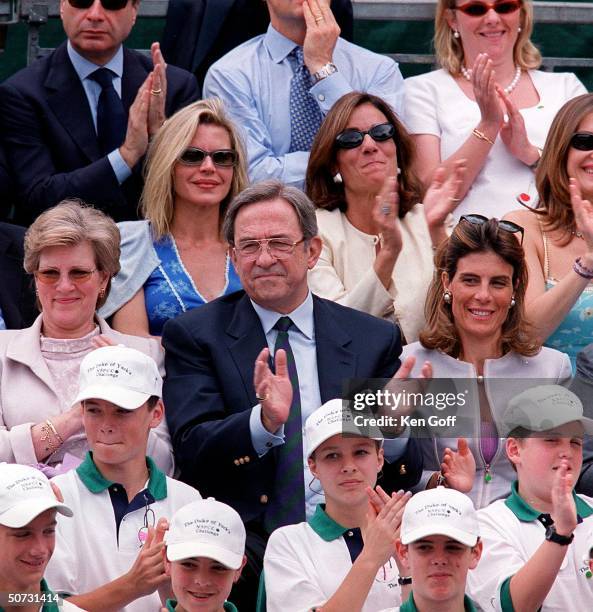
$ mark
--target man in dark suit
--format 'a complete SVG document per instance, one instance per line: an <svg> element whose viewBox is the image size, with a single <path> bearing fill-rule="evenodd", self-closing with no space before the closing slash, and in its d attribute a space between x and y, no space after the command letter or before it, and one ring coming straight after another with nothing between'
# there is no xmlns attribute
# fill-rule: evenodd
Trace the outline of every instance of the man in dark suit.
<svg viewBox="0 0 593 612"><path fill-rule="evenodd" d="M198 97L197 87L194 76L176 67L166 67L157 43L152 45L152 59L123 48L122 43L128 36L135 22L139 0L121 0L119 4L107 10L99 0L61 0L61 17L68 40L48 56L19 72L0 86L0 126L8 160L14 174L21 203L15 219L24 224L30 223L39 213L67 197L78 197L106 211L117 220L137 218L137 205L142 186L141 161L147 149L149 137L157 131L165 117Z"/></svg>
<svg viewBox="0 0 593 612"><path fill-rule="evenodd" d="M0 314L6 329L20 329L31 325L39 313L36 304L32 277L25 273L23 266L24 251L23 247L25 228L6 223L0 223Z"/></svg>
<svg viewBox="0 0 593 612"><path fill-rule="evenodd" d="M265 0L169 0L165 27L161 42L163 53L168 62L195 73L200 89L207 71L211 64L240 44L266 31L270 19ZM332 0L331 9L340 27L342 38L352 42L353 36L353 14L351 0Z"/></svg>
<svg viewBox="0 0 593 612"><path fill-rule="evenodd" d="M321 498L310 488L301 447L298 460L301 480L290 500L280 498L279 487L285 483L285 453L302 445L302 421L325 401L342 395L344 382L352 378L391 378L398 368L401 349L399 329L392 324L312 295L307 286L307 271L315 265L321 251L313 203L298 189L270 180L245 189L229 206L223 226L224 237L232 247L232 260L245 290L219 299L167 322L163 335L167 374L164 389L167 418L181 479L197 487L203 496L213 496L236 508L248 527L248 558L256 548L262 553L267 532L283 522L270 515L272 508L301 500L295 516L304 521L306 508L310 512ZM384 468L383 485L390 489L410 486L418 480L422 462L414 444L399 440L387 440L385 452L389 462ZM286 334L290 350L282 348L296 371L291 380L298 407L293 403L288 414L279 407L273 388L262 387L268 352L278 359L281 334ZM297 427L288 433L295 412L300 415Z"/></svg>

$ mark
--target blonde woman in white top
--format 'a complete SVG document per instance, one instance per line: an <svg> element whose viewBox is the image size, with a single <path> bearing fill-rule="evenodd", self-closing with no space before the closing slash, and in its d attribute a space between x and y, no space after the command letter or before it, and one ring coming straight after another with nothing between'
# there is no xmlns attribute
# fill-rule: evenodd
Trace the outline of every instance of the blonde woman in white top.
<svg viewBox="0 0 593 612"><path fill-rule="evenodd" d="M414 158L414 146L410 136L387 103L379 97L359 92L353 92L342 97L328 113L312 146L306 181L306 191L318 208L319 233L323 241L323 250L317 265L309 274L309 285L314 293L376 316L393 320L399 324L406 339L415 340L424 324L422 308L433 273L433 247L446 237L445 220L458 201L456 194L463 175L463 161L445 179L444 171L438 173L423 201L421 183L411 169Z"/></svg>

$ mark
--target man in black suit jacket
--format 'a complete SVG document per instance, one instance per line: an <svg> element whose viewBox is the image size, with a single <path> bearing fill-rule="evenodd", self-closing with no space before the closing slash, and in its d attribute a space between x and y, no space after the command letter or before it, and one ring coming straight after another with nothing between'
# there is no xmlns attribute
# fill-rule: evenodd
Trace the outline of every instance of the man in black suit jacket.
<svg viewBox="0 0 593 612"><path fill-rule="evenodd" d="M24 251L23 247L25 228L6 223L0 223L0 311L7 329L20 329L31 325L39 313L36 304L32 277L25 272L23 265Z"/></svg>
<svg viewBox="0 0 593 612"><path fill-rule="evenodd" d="M76 8L66 0L61 1L61 16L68 40L49 55L14 75L0 86L0 126L7 156L16 180L20 206L15 219L27 225L41 212L67 197L78 197L109 213L117 220L137 219L137 205L142 186L141 161L147 149L149 137L160 127L164 118L199 97L194 76L176 67L166 67L157 42L152 46L152 59L121 47L135 23L139 0L122 0L122 9L107 10L96 0L87 8ZM113 115L108 113L98 117L103 87L90 76L101 66L106 66L113 81L109 91L119 103L118 118L121 137L110 151L103 151L97 134L100 122L109 127Z"/></svg>
<svg viewBox="0 0 593 612"><path fill-rule="evenodd" d="M284 427L287 422L286 404L278 400L272 386L282 384L279 372L272 374L267 365L268 350L271 354L278 334L274 326L282 316L289 316L293 324L287 331L297 370L302 421L326 400L342 396L344 382L352 378L391 378L400 365L401 342L398 328L390 323L311 295L307 283L307 271L314 266L321 252L314 207L310 200L299 190L271 179L247 188L228 206L222 231L231 248L232 260L245 290L221 298L167 322L163 334L167 375L163 389L167 418L181 479L197 487L203 496L212 496L234 507L246 522L248 566L243 576L259 576L270 516L265 511L275 505L275 481L284 477L276 468L285 443ZM411 486L419 479L422 462L414 441L386 440L383 486L389 490ZM233 601L253 609L248 577L243 594L234 592ZM319 500L305 482L303 496L309 508Z"/></svg>
<svg viewBox="0 0 593 612"><path fill-rule="evenodd" d="M303 420L324 402L343 395L343 382L353 378L391 378L398 368L401 346L399 330L392 324L360 312L311 295L307 283L307 270L314 266L321 251L313 205L302 192L273 180L260 183L244 190L228 208L223 230L232 250L232 259L245 290L221 298L168 322L163 333L167 375L164 392L168 423L182 479L198 488L203 495L212 495L236 508L247 522L260 519L273 495L277 452L283 443L277 433L286 421L275 414L275 406L269 401L259 401L254 386L254 365L263 348L269 347L276 335L273 325L284 314L303 323L289 330L291 344L296 341L295 358L299 375ZM240 252L247 240L266 242L269 237L285 242L287 253L269 252L275 241L251 256ZM415 484L400 476L411 474L421 459L415 456L412 464L397 470L397 484Z"/></svg>
<svg viewBox="0 0 593 612"><path fill-rule="evenodd" d="M162 39L162 51L168 62L194 73L201 89L208 68L218 59L240 44L266 31L270 22L269 14L265 0L169 0L165 27ZM351 0L332 0L331 9L341 29L341 37L349 41L353 40L353 14Z"/></svg>

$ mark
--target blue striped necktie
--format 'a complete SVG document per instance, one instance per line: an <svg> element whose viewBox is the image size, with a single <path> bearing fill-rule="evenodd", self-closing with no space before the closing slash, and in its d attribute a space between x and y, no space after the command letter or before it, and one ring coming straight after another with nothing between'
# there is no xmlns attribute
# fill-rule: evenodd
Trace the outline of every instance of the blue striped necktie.
<svg viewBox="0 0 593 612"><path fill-rule="evenodd" d="M274 356L280 348L285 350L287 358L287 367L289 376L293 389L293 396L288 419L284 426L285 443L279 448L276 470L276 479L274 489L274 494L265 514L265 527L270 534L277 527L305 521L304 471L301 405L298 376L294 355L291 348L288 331L293 324L292 320L288 317L281 317L276 323L274 327L278 332L274 349Z"/></svg>
<svg viewBox="0 0 593 612"><path fill-rule="evenodd" d="M291 137L290 152L310 150L314 138L323 120L323 115L316 101L309 93L312 83L311 75L304 63L302 47L296 47L290 54L294 59L294 74L290 86L290 96L289 103L291 122Z"/></svg>

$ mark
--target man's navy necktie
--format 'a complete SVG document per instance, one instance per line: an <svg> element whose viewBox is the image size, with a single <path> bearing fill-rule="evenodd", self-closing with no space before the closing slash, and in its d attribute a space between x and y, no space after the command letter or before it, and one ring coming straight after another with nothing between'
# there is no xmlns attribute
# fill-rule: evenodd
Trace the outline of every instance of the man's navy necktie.
<svg viewBox="0 0 593 612"><path fill-rule="evenodd" d="M314 138L323 120L323 116L318 104L309 92L312 85L312 81L309 71L304 64L304 60L302 47L296 47L290 54L294 59L294 74L290 86L290 97L289 102L291 122L291 137L290 152L310 150Z"/></svg>
<svg viewBox="0 0 593 612"><path fill-rule="evenodd" d="M120 147L124 141L127 127L127 119L123 104L113 85L113 78L117 75L105 67L97 69L87 77L98 83L102 87L97 106L97 135L99 144L102 154L106 155L112 151Z"/></svg>
<svg viewBox="0 0 593 612"><path fill-rule="evenodd" d="M288 419L284 426L285 443L278 449L278 455L274 493L265 515L265 526L269 533L280 526L302 522L305 518L304 472L301 403L298 376L294 355L291 348L288 331L293 324L289 317L281 317L274 326L278 331L274 349L274 356L280 348L285 350L287 358L287 367L289 376L293 389L293 396Z"/></svg>

